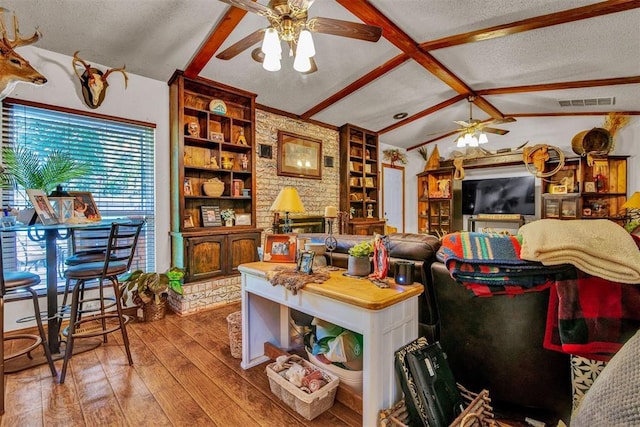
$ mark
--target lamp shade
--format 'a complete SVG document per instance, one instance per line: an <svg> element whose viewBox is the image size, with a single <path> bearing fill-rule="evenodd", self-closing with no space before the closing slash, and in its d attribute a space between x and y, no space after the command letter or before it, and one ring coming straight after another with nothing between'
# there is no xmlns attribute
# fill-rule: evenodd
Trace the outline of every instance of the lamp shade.
<svg viewBox="0 0 640 427"><path fill-rule="evenodd" d="M304 206L300 198L296 188L291 186L288 186L281 189L280 192L270 208L271 211L277 212L281 212L292 213L290 212L300 213L305 212Z"/></svg>
<svg viewBox="0 0 640 427"><path fill-rule="evenodd" d="M623 209L640 209L640 192L635 192L622 206Z"/></svg>

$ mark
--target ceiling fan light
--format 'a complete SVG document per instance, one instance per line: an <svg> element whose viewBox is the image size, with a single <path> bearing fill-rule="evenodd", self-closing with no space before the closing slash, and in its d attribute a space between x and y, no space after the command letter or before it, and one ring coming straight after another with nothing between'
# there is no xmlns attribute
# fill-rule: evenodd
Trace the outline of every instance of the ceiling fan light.
<svg viewBox="0 0 640 427"><path fill-rule="evenodd" d="M311 32L304 28L300 33L298 41L296 53L296 57L300 56L304 56L309 58L314 56L316 53L312 37Z"/></svg>
<svg viewBox="0 0 640 427"><path fill-rule="evenodd" d="M464 141L465 145L471 145L471 134L467 133L466 133L464 137Z"/></svg>
<svg viewBox="0 0 640 427"><path fill-rule="evenodd" d="M488 143L488 140L487 135L483 132L481 132L478 141L479 144L483 144Z"/></svg>
<svg viewBox="0 0 640 427"><path fill-rule="evenodd" d="M309 57L298 55L296 55L293 66L295 71L302 72L307 72L312 69L311 68L311 62Z"/></svg>
<svg viewBox="0 0 640 427"><path fill-rule="evenodd" d="M457 139L457 148L464 148L465 146L465 139L463 135L459 135L461 136Z"/></svg>
<svg viewBox="0 0 640 427"><path fill-rule="evenodd" d="M478 138L474 135L470 137L470 141L469 146L473 147L477 147L479 145Z"/></svg>
<svg viewBox="0 0 640 427"><path fill-rule="evenodd" d="M263 40L261 47L262 52L266 55L270 54L279 56L282 52L282 50L279 37L277 32L274 28L270 27L265 32Z"/></svg>
<svg viewBox="0 0 640 427"><path fill-rule="evenodd" d="M273 72L281 70L280 56L275 54L266 54L264 58L263 65L263 67L265 70Z"/></svg>

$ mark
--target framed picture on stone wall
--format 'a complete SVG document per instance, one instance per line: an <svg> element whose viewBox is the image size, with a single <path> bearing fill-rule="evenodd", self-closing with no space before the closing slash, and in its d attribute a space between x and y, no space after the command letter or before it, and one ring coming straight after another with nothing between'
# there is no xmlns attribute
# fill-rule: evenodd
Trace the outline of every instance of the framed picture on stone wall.
<svg viewBox="0 0 640 427"><path fill-rule="evenodd" d="M283 131L278 131L278 147L277 174L280 176L288 176L302 178L321 179L322 175L322 141L320 140Z"/></svg>

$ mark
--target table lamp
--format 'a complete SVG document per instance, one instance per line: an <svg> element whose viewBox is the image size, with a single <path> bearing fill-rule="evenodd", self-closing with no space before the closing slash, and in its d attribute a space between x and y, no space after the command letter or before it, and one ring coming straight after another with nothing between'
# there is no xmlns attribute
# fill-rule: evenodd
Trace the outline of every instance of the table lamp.
<svg viewBox="0 0 640 427"><path fill-rule="evenodd" d="M270 210L274 212L285 212L285 217L283 229L283 233L291 233L292 229L289 217L289 213L293 212L296 213L306 212L304 206L295 187L287 186L282 189L273 203Z"/></svg>
<svg viewBox="0 0 640 427"><path fill-rule="evenodd" d="M640 220L640 192L635 192L622 206L622 208L627 210L627 216L630 221L635 221Z"/></svg>

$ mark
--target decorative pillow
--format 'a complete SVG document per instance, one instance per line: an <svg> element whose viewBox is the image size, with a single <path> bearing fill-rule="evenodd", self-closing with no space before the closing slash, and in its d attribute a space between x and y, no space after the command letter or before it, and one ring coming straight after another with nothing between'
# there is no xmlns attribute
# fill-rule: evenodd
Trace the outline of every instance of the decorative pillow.
<svg viewBox="0 0 640 427"><path fill-rule="evenodd" d="M585 395L571 421L571 427L613 426L640 426L640 331L638 331L618 352L608 363Z"/></svg>

